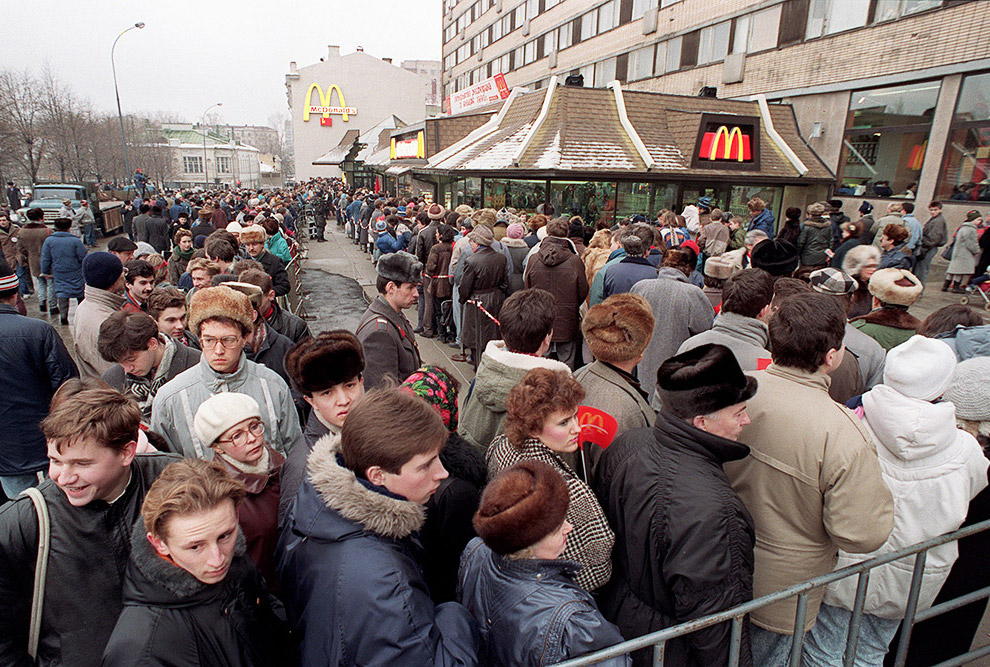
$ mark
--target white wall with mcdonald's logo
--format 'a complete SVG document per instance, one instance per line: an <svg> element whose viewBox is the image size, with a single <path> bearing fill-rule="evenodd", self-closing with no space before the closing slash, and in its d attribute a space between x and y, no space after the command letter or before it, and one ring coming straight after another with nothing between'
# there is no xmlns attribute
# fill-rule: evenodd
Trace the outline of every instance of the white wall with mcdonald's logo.
<svg viewBox="0 0 990 667"><path fill-rule="evenodd" d="M407 124L420 123L426 116L426 89L431 77L403 69L389 61L362 51L341 55L338 47L330 46L326 57L312 65L297 67L293 62L285 79L294 143L296 179L304 180L313 177L339 176L342 172L338 167L313 165L313 161L339 145L347 130L357 130L362 133L376 126L387 117L394 115Z"/></svg>

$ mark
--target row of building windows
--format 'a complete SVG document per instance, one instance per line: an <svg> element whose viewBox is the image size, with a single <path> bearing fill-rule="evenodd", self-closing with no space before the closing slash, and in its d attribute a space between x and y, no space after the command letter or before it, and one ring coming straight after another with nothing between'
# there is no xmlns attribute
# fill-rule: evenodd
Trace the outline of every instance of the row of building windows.
<svg viewBox="0 0 990 667"><path fill-rule="evenodd" d="M183 172L189 174L198 174L203 173L203 161L201 156L182 156ZM216 156L216 163L219 173L223 173L227 174L232 173L232 158L228 156Z"/></svg>

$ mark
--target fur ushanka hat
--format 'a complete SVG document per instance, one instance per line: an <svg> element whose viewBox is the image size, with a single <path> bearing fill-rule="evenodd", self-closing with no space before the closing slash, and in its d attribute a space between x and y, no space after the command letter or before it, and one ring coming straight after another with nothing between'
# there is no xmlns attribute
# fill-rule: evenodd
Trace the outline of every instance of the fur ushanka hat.
<svg viewBox="0 0 990 667"><path fill-rule="evenodd" d="M884 268L876 271L870 279L869 284L869 292L882 303L907 307L914 304L920 296L923 290L923 286L919 279L910 271L899 268Z"/></svg>
<svg viewBox="0 0 990 667"><path fill-rule="evenodd" d="M382 255L377 264L376 270L379 276L395 283L419 283L422 279L423 264L413 255L404 251Z"/></svg>
<svg viewBox="0 0 990 667"><path fill-rule="evenodd" d="M243 243L259 242L264 243L267 239L267 235L263 227L257 224L253 224L245 227L241 230L239 240Z"/></svg>
<svg viewBox="0 0 990 667"><path fill-rule="evenodd" d="M670 358L661 365L657 373L657 389L665 408L680 419L691 419L696 416L710 414L724 408L749 400L757 392L757 380L744 374L731 350L726 346L715 344L705 344Z"/></svg>
<svg viewBox="0 0 990 667"><path fill-rule="evenodd" d="M341 384L361 375L365 365L363 350L360 341L350 332L342 329L322 332L316 336L297 343L286 354L284 361L285 370L300 391L308 395L328 389L337 384Z"/></svg>
<svg viewBox="0 0 990 667"><path fill-rule="evenodd" d="M611 296L589 309L582 323L582 331L592 353L597 360L608 363L622 362L637 358L649 344L654 326L654 318L648 302L641 295L630 293L622 293Z"/></svg>
<svg viewBox="0 0 990 667"><path fill-rule="evenodd" d="M249 332L253 330L254 310L249 297L245 294L229 287L223 285L195 290L189 304L189 315L188 319L190 330L199 336L200 325L209 318L220 317L228 318L240 323Z"/></svg>
<svg viewBox="0 0 990 667"><path fill-rule="evenodd" d="M485 489L473 521L476 533L493 552L503 555L515 553L535 544L558 528L565 519L569 501L567 486L562 476L550 465L534 460L523 460L495 476Z"/></svg>

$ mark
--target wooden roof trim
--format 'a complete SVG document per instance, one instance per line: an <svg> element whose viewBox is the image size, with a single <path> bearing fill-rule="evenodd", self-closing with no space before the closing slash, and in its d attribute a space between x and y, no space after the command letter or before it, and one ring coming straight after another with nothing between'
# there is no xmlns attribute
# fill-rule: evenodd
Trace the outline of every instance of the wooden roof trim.
<svg viewBox="0 0 990 667"><path fill-rule="evenodd" d="M558 76L554 75L550 78L541 109L535 121L528 131L518 149L511 159L513 165L519 167L520 161L524 153L528 149L537 133L544 123L549 113L550 106L557 87Z"/></svg>
<svg viewBox="0 0 990 667"><path fill-rule="evenodd" d="M647 171L652 170L656 163L643 142L635 128L630 121L628 117L620 82L616 79L608 83L608 87L612 90L615 100L620 124L645 164Z"/></svg>
<svg viewBox="0 0 990 667"><path fill-rule="evenodd" d="M775 129L767 101L765 95L760 94L756 96L763 124L763 128L774 143L781 151L797 171L799 176L803 176L810 170L784 139Z"/></svg>

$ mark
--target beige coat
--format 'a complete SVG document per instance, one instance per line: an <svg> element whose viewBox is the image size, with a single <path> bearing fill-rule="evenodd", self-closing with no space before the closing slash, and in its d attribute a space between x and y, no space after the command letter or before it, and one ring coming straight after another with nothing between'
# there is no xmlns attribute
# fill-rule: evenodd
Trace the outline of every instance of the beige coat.
<svg viewBox="0 0 990 667"><path fill-rule="evenodd" d="M869 553L884 544L893 526L893 500L882 478L876 449L863 425L850 410L832 401L828 394L829 377L771 364L767 370L751 373L759 382L759 389L747 408L752 423L743 430L738 440L751 448L750 457L723 465L727 476L753 516L756 527L754 598L766 595L833 570L839 548L850 553ZM797 597L753 611L750 618L758 626L777 633L792 634ZM825 590L821 587L809 594L806 629L813 627Z"/></svg>

